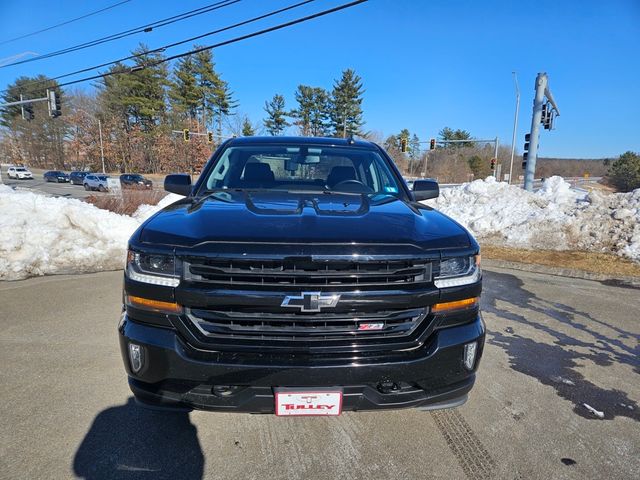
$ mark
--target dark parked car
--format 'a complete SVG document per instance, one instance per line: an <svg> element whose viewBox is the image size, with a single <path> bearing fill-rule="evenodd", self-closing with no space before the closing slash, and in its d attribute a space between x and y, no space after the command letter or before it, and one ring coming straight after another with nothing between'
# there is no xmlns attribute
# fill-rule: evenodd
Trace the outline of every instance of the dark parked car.
<svg viewBox="0 0 640 480"><path fill-rule="evenodd" d="M59 171L48 171L43 174L44 181L49 182L54 182L63 183L69 181L69 176L65 172Z"/></svg>
<svg viewBox="0 0 640 480"><path fill-rule="evenodd" d="M143 188L150 189L153 185L152 181L139 174L120 174L120 180L122 187L127 188Z"/></svg>
<svg viewBox="0 0 640 480"><path fill-rule="evenodd" d="M459 223L419 201L437 197L440 189L434 180L416 180L410 191L388 153L373 143L350 139L278 137L241 137L226 141L214 153L194 186L189 175L168 175L165 180L165 190L187 196L147 219L130 238L124 280L124 310L118 327L121 351L130 387L139 403L147 406L298 415L337 415L342 411L414 407L424 410L455 407L464 403L474 383L485 340L485 327L478 308L482 277L478 242Z"/></svg>
<svg viewBox="0 0 640 480"><path fill-rule="evenodd" d="M76 185L83 185L84 178L88 175L90 174L90 172L78 171L74 171L70 172L69 177L71 184Z"/></svg>

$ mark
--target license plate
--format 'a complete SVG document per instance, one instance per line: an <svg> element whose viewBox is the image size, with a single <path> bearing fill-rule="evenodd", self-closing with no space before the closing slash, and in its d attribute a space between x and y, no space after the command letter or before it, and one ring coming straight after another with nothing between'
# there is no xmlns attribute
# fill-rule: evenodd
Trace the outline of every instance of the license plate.
<svg viewBox="0 0 640 480"><path fill-rule="evenodd" d="M342 392L338 390L290 390L284 389L275 391L275 412L277 416L335 416L340 415L342 407Z"/></svg>

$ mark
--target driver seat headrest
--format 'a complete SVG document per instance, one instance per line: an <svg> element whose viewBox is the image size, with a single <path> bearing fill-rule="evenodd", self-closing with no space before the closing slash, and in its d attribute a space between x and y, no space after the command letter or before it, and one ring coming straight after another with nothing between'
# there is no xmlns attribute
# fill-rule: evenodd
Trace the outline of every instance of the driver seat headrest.
<svg viewBox="0 0 640 480"><path fill-rule="evenodd" d="M329 175L327 179L327 184L329 187L333 187L339 183L348 180L356 180L356 172L354 167L348 166L334 166L331 170Z"/></svg>
<svg viewBox="0 0 640 480"><path fill-rule="evenodd" d="M269 165L265 163L247 163L244 169L243 182L245 187L260 187L271 186L275 181L275 177Z"/></svg>

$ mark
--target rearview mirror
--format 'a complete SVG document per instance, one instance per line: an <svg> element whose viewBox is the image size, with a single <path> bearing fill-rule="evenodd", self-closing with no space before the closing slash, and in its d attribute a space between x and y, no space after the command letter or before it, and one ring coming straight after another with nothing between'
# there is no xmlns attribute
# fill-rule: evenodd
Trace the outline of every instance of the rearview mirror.
<svg viewBox="0 0 640 480"><path fill-rule="evenodd" d="M172 174L166 176L164 182L164 189L169 192L174 193L181 195L186 196L190 195L192 188L191 180L191 176L187 174Z"/></svg>
<svg viewBox="0 0 640 480"><path fill-rule="evenodd" d="M425 179L423 180L415 180L413 184L413 194L415 201L421 201L439 197L439 186L436 180L429 179Z"/></svg>

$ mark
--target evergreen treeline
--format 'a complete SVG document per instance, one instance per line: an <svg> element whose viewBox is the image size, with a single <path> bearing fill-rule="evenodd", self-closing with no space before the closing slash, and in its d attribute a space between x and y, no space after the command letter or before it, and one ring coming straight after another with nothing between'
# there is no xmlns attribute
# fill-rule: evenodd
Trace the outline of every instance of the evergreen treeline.
<svg viewBox="0 0 640 480"><path fill-rule="evenodd" d="M165 57L141 44L133 53L133 65L115 64L106 73L111 74L94 84L96 93L89 94L81 90L61 90L57 83L43 76L18 78L1 96L1 104L25 98L45 97L47 89L55 89L61 97L63 116L56 118L49 117L46 102L32 104L34 120L24 120L20 106L0 109L0 162L5 163L24 163L35 167L68 169L87 167L96 170L101 168L100 135L102 140L106 168L110 171L164 172L173 171L197 171L208 158L213 148L226 136L263 134L281 135L287 132L311 136L363 135L362 80L353 70L345 70L330 90L300 84L294 95L296 107L286 111L284 96L277 94L265 103L265 118L260 122L252 123L248 117L239 113L238 103L229 85L217 71L211 50L204 50L171 63L157 63ZM190 141L185 143L181 131L186 128L192 133ZM207 143L206 131L214 131L214 145Z"/></svg>

